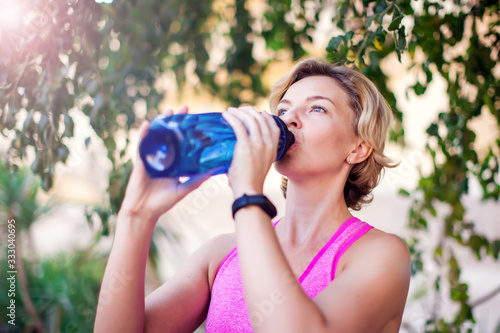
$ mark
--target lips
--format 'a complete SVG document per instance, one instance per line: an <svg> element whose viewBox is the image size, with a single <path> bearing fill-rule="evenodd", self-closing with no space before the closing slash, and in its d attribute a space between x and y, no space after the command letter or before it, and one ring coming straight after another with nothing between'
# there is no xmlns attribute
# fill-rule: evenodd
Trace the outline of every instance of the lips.
<svg viewBox="0 0 500 333"><path fill-rule="evenodd" d="M300 143L299 143L297 139L295 139L295 141L290 147L288 151L290 151L297 147Z"/></svg>

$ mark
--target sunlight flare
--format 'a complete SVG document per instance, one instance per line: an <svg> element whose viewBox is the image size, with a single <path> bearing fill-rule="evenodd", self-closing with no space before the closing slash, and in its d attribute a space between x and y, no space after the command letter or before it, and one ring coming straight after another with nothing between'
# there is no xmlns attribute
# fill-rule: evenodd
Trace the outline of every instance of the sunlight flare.
<svg viewBox="0 0 500 333"><path fill-rule="evenodd" d="M13 30L20 27L22 23L24 14L24 9L22 5L19 1L13 0L2 0L0 3L0 30Z"/></svg>

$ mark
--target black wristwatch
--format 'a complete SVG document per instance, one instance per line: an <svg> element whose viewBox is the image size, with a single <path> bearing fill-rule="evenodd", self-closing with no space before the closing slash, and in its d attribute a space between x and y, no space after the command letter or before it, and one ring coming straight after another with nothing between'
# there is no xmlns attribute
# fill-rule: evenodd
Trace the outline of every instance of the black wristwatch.
<svg viewBox="0 0 500 333"><path fill-rule="evenodd" d="M248 195L244 194L243 196L235 200L232 206L232 210L233 218L234 220L235 213L240 209L251 205L255 205L260 207L269 215L271 219L277 215L277 211L275 207L267 197L263 195Z"/></svg>

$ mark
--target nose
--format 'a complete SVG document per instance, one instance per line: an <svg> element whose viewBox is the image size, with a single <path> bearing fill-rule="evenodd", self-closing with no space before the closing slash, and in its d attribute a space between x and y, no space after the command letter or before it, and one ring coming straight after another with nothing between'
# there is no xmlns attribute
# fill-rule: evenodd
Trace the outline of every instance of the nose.
<svg viewBox="0 0 500 333"><path fill-rule="evenodd" d="M284 115L280 117L285 123L286 124L288 128L301 128L301 122L300 117L296 109L296 108L293 108L293 107L286 111Z"/></svg>

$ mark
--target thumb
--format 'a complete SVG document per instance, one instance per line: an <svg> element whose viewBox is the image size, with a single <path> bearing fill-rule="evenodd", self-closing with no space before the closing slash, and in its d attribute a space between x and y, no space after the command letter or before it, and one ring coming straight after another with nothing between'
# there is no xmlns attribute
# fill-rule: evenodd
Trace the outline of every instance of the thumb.
<svg viewBox="0 0 500 333"><path fill-rule="evenodd" d="M145 120L141 123L139 130L139 138L141 141L144 136L145 136L149 129L149 125L150 125L149 121Z"/></svg>
<svg viewBox="0 0 500 333"><path fill-rule="evenodd" d="M144 120L141 125L139 129L139 138L137 146L136 157L136 162L141 162L139 150L140 144L142 140L146 135L149 130L149 125L150 125L149 121L145 120Z"/></svg>

